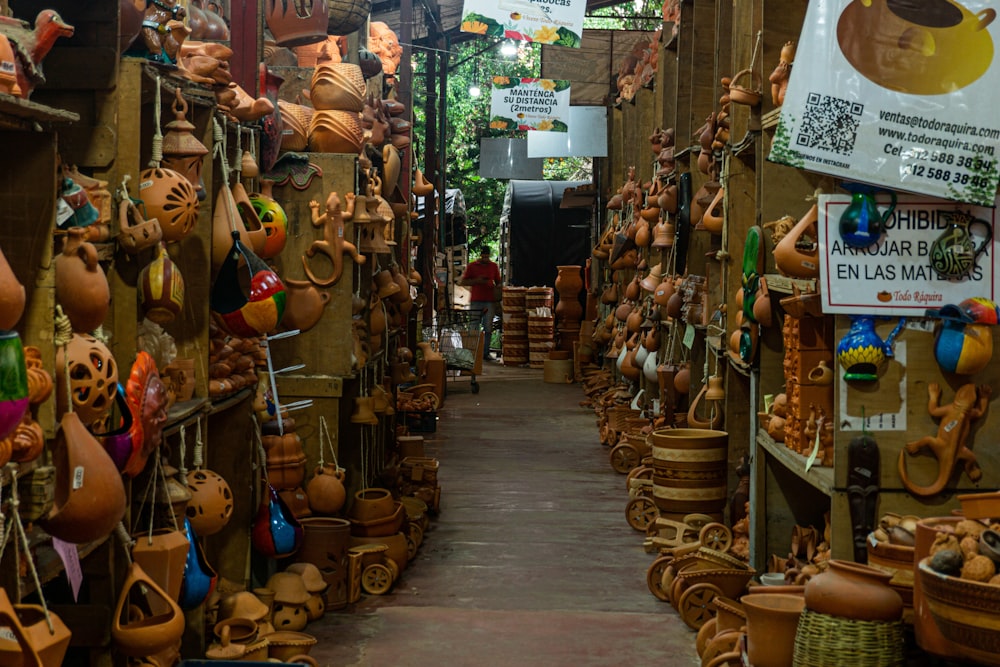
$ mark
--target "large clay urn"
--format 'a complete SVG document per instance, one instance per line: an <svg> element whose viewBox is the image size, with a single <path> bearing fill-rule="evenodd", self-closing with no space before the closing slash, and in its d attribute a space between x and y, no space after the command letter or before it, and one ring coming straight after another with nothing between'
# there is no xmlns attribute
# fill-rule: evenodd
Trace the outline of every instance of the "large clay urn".
<svg viewBox="0 0 1000 667"><path fill-rule="evenodd" d="M315 512L321 514L336 514L343 506L346 500L346 492L344 486L344 472L335 464L329 463L322 466L317 466L314 471L314 475L307 485L306 490L310 508Z"/></svg>
<svg viewBox="0 0 1000 667"><path fill-rule="evenodd" d="M897 621L902 617L903 601L899 594L888 585L893 575L859 563L835 559L830 561L828 569L810 579L805 588L805 602L809 610L827 615L864 621L877 621L886 622Z"/></svg>
<svg viewBox="0 0 1000 667"><path fill-rule="evenodd" d="M77 544L93 541L108 536L125 515L126 499L124 486L118 469L100 444L87 430L75 412L66 412L62 417L53 450L53 459L56 469L55 493L53 507L48 516L38 521L46 531L54 537Z"/></svg>
<svg viewBox="0 0 1000 667"><path fill-rule="evenodd" d="M26 298L24 287L18 280L0 248L0 330L8 330L13 329L22 316Z"/></svg>
<svg viewBox="0 0 1000 667"><path fill-rule="evenodd" d="M110 307L110 288L105 274L98 262L97 250L93 245L85 240L86 230L82 228L71 228L68 232L62 253L55 258L55 285L56 299L70 320L73 330L77 332L91 332L103 323Z"/></svg>

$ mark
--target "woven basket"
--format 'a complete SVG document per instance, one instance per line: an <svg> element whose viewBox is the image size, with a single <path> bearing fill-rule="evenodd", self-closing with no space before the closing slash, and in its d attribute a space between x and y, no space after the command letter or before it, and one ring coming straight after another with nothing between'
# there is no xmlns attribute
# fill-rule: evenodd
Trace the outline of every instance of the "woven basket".
<svg viewBox="0 0 1000 667"><path fill-rule="evenodd" d="M822 614L804 609L800 617L794 644L793 667L891 667L904 665L904 625L903 621L887 622L853 620Z"/></svg>
<svg viewBox="0 0 1000 667"><path fill-rule="evenodd" d="M18 478L19 506L19 513L23 521L35 521L44 516L48 515L53 508L56 470L53 465L37 466L29 473Z"/></svg>
<svg viewBox="0 0 1000 667"><path fill-rule="evenodd" d="M363 25L371 10L371 0L326 0L329 13L328 24L328 34L335 35L347 35L356 31Z"/></svg>

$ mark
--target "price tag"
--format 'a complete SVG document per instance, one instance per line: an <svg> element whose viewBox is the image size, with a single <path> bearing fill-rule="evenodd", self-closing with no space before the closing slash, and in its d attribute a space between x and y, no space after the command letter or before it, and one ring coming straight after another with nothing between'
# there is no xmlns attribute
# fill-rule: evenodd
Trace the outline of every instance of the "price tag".
<svg viewBox="0 0 1000 667"><path fill-rule="evenodd" d="M84 480L84 474L85 470L83 466L78 466L74 468L72 482L72 489L75 490L82 488Z"/></svg>
<svg viewBox="0 0 1000 667"><path fill-rule="evenodd" d="M694 326L689 323L686 326L683 338L683 345L689 349L692 349L695 337L695 330Z"/></svg>
<svg viewBox="0 0 1000 667"><path fill-rule="evenodd" d="M62 561L66 575L71 587L75 601L78 600L78 596L83 577L77 548L75 544L69 543L54 537L52 539L53 547Z"/></svg>

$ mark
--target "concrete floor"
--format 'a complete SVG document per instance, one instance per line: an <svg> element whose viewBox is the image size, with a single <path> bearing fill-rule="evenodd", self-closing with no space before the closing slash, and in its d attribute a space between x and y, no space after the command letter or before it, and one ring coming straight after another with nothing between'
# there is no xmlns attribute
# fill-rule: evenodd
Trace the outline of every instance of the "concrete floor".
<svg viewBox="0 0 1000 667"><path fill-rule="evenodd" d="M658 601L646 588L645 573L654 556L642 550L643 535L627 526L624 510L628 499L624 478L609 467L608 450L600 445L593 412L578 405L583 396L580 385L544 384L541 370L509 368L490 362L479 379L480 393L473 395L468 377L451 381L435 434L425 434L426 454L440 460L441 510L428 531L417 556L387 596L363 596L359 602L309 625L307 631L320 640L311 653L321 664L340 667L515 666L577 667L657 664L678 667L701 665L695 653L694 636L666 602Z"/></svg>

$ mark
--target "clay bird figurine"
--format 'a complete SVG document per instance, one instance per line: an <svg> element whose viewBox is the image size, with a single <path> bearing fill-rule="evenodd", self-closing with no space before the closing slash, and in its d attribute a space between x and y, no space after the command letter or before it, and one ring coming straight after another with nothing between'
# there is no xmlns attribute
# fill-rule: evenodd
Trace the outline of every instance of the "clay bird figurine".
<svg viewBox="0 0 1000 667"><path fill-rule="evenodd" d="M33 28L29 28L29 23L19 19L0 16L0 33L7 37L14 51L17 84L11 93L27 100L35 87L44 83L45 79L41 64L59 37L73 37L74 28L63 21L57 12L47 8L37 15Z"/></svg>

